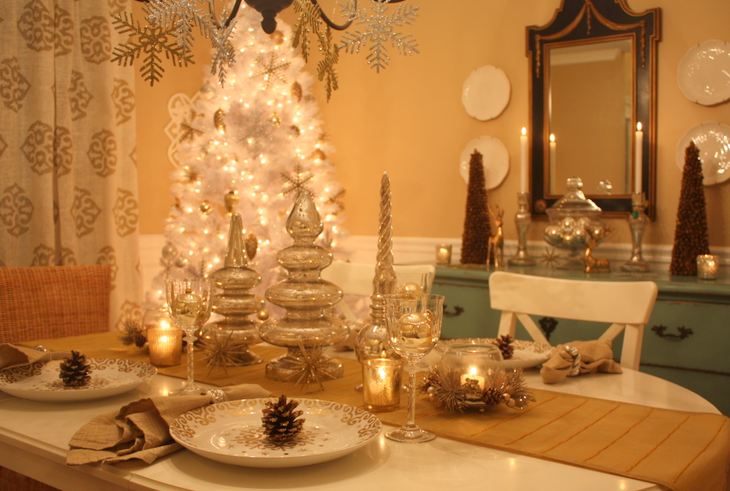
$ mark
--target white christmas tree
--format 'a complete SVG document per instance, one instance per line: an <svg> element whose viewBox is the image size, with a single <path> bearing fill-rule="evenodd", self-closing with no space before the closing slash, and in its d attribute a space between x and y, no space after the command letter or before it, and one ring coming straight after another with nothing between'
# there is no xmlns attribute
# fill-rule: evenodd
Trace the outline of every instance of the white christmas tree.
<svg viewBox="0 0 730 491"><path fill-rule="evenodd" d="M302 187L312 192L326 228L320 239L334 248L341 233L343 188L333 180L334 168L327 156L333 151L325 142L316 102L308 92L313 80L304 70L304 61L291 46L291 29L279 20L276 33L267 36L259 26L260 16L250 8L242 8L238 15L233 44L236 50L236 62L233 71L228 74L223 87L214 75L187 105L171 104L173 120L166 130L173 140L170 153L177 166L173 178L172 193L175 201L165 225L166 244L162 252L161 263L164 269L153 282L152 298L159 299L163 296L163 278L168 275L205 275L222 266L228 239L228 230L231 210L239 212L243 218L247 249L257 244L257 252L251 265L264 278L258 292L275 281L277 273L276 252L292 242L285 229L285 222L296 195Z"/></svg>

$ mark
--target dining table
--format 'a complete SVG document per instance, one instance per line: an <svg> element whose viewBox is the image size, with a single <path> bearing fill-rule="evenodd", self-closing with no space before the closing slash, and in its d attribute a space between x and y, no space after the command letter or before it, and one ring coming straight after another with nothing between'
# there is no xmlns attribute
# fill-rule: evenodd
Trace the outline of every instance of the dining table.
<svg viewBox="0 0 730 491"><path fill-rule="evenodd" d="M68 466L65 462L69 441L76 431L95 416L116 411L126 403L146 397L170 394L183 383L181 378L158 374L133 391L103 399L74 402L37 402L0 393L0 461L2 466L60 489L79 490L250 490L297 489L328 490L441 490L445 489L476 490L490 489L511 490L537 489L563 491L638 490L663 489L654 484L613 474L441 437L427 443L400 443L386 439L383 432L367 445L354 452L333 461L300 467L272 469L236 466L213 461L183 449L149 464L131 461L115 464ZM562 383L546 386L535 368L524 371L525 381L530 388L681 411L718 414L718 410L700 396L676 384L639 371L624 369L622 374L599 374L571 377ZM342 357L353 357L352 353L337 353ZM317 398L317 392L305 396Z"/></svg>

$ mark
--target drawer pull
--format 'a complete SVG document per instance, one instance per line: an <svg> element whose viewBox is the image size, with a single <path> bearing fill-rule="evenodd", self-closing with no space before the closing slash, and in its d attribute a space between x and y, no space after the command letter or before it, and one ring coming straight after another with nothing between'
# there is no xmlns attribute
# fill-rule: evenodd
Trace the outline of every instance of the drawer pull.
<svg viewBox="0 0 730 491"><path fill-rule="evenodd" d="M551 335L555 330L557 328L558 322L555 318L549 317L543 317L538 320L541 329L544 333L546 338L549 340Z"/></svg>
<svg viewBox="0 0 730 491"><path fill-rule="evenodd" d="M460 306L456 305L454 306L453 311L448 311L448 306L444 303L443 309L443 313L444 317L457 317L461 315L464 311L464 308Z"/></svg>
<svg viewBox="0 0 730 491"><path fill-rule="evenodd" d="M661 338L669 340L678 341L684 340L693 334L693 330L684 326L677 326L677 334L671 333L666 333L667 326L661 325L654 325L651 329L655 334Z"/></svg>

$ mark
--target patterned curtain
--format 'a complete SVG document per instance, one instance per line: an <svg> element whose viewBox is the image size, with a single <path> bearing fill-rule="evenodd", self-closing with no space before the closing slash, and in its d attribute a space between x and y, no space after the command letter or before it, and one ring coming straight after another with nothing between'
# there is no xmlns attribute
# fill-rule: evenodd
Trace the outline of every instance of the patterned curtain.
<svg viewBox="0 0 730 491"><path fill-rule="evenodd" d="M138 239L137 173L135 159L134 75L132 69L119 67L110 62L112 48L119 40L111 24L111 15L129 9L128 0L0 0L0 266L110 264L112 269L111 327L121 327L126 318L139 318L141 286Z"/></svg>

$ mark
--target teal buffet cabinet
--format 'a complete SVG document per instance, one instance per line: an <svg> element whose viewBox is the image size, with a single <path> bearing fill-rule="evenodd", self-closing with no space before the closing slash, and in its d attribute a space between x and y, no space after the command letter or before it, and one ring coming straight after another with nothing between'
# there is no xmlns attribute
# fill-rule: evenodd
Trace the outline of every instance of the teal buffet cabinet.
<svg viewBox="0 0 730 491"><path fill-rule="evenodd" d="M702 281L692 277L670 277L667 273L655 272L636 274L617 272L587 275L579 272L572 272L537 267L507 269L512 272L574 279L608 281L627 281L650 280L657 284L659 292L655 308L645 329L640 369L683 386L703 396L725 414L730 416L730 277L724 276L714 281ZM482 267L446 266L437 268L433 291L446 297L446 304L442 338L494 337L497 332L500 312L490 309L488 286L489 272ZM596 339L606 326L560 319L541 318L536 320L553 345L580 339ZM619 339L613 349L618 355L621 340ZM524 330L518 337L528 338Z"/></svg>

